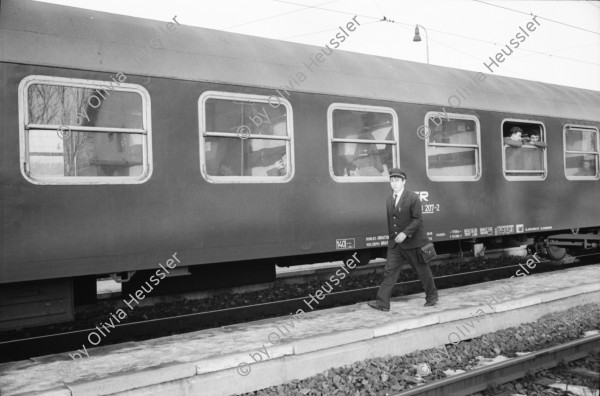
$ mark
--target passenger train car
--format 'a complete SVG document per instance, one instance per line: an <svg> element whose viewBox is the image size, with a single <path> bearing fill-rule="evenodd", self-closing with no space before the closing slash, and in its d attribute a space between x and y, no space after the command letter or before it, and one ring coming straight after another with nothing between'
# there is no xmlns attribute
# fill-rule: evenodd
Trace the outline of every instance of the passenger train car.
<svg viewBox="0 0 600 396"><path fill-rule="evenodd" d="M30 1L2 0L0 4L0 289L1 329L70 319L75 304L94 300L96 277L111 275L123 281L126 292L155 275L157 293L259 282L274 279L274 267L344 258L356 254L362 264L385 255L387 240L385 200L390 191L387 170L399 166L408 173L407 188L420 195L425 225L432 241L445 245L503 240L538 241L541 250L555 256L564 254L563 244L547 242L555 235L589 235L600 229L599 138L600 92L534 82L343 51L343 41L361 34L360 17L350 20L336 39L317 47L187 26L173 15L160 22ZM515 126L521 129L521 148L504 143ZM582 243L594 247L593 238Z"/></svg>

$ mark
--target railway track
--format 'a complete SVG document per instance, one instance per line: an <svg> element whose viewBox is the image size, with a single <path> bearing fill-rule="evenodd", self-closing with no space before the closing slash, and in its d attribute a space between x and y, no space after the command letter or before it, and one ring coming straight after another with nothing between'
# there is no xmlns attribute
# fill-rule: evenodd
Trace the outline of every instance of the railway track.
<svg viewBox="0 0 600 396"><path fill-rule="evenodd" d="M600 335L577 340L498 363L430 383L405 392L398 393L392 396L411 396L415 395L426 396L462 396L485 390L490 383L503 384L522 378L528 373L544 370L555 367L562 361L567 362L584 358L592 351L600 351Z"/></svg>
<svg viewBox="0 0 600 396"><path fill-rule="evenodd" d="M228 325L254 320L285 315L305 306L304 301L307 296L285 300L196 313L115 325L103 341L103 345L146 339ZM89 328L61 333L0 342L0 363L26 359L38 356L72 351L86 342L88 335L97 328ZM479 283L483 281L506 278L512 276L521 267L517 265L507 266L436 277L436 287L442 289ZM323 299L315 309L322 309L368 301L375 297L378 286L359 289L333 292ZM397 283L394 289L394 296L421 292L421 283L417 280L405 282ZM541 261L535 271L544 271L561 270L552 261ZM577 265L586 265L590 256L581 257L581 262Z"/></svg>

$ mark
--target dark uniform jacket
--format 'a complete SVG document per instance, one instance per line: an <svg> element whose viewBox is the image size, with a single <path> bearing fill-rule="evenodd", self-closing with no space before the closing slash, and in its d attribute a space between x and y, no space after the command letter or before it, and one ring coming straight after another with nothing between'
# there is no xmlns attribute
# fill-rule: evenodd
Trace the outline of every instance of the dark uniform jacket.
<svg viewBox="0 0 600 396"><path fill-rule="evenodd" d="M389 236L389 247L394 248L397 244L395 241L396 236L402 231L408 237L398 246L403 249L414 249L430 243L423 225L420 200L417 194L411 191L404 190L399 200L398 205L394 206L393 197L392 193L387 200L387 213Z"/></svg>

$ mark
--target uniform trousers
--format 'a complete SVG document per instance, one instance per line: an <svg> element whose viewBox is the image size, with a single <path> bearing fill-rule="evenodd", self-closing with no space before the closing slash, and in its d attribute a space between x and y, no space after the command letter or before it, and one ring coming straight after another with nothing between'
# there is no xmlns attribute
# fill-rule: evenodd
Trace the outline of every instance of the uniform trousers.
<svg viewBox="0 0 600 396"><path fill-rule="evenodd" d="M387 254L387 261L384 270L384 278L377 294L377 303L380 307L389 308L392 292L403 265L408 263L417 274L422 284L426 294L426 303L437 299L438 293L434 283L433 276L428 263L424 263L421 258L418 249L401 249L397 243L394 248L388 247Z"/></svg>

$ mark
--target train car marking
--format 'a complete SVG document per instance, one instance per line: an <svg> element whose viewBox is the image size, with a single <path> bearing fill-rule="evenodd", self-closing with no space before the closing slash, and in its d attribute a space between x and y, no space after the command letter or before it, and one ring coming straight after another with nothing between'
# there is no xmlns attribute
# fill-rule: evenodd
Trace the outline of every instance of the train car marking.
<svg viewBox="0 0 600 396"><path fill-rule="evenodd" d="M422 205L422 214L432 214L436 212L440 212L440 204L424 204L426 205Z"/></svg>
<svg viewBox="0 0 600 396"><path fill-rule="evenodd" d="M416 194L419 195L420 202L425 201L429 202L428 201L429 192L427 191L415 191Z"/></svg>
<svg viewBox="0 0 600 396"><path fill-rule="evenodd" d="M467 237L475 237L478 235L477 230L477 228L466 228L468 229L464 229L464 236Z"/></svg>
<svg viewBox="0 0 600 396"><path fill-rule="evenodd" d="M493 227L480 227L479 231L481 236L489 236L493 235L492 228Z"/></svg>
<svg viewBox="0 0 600 396"><path fill-rule="evenodd" d="M336 249L354 249L356 244L355 243L355 238L346 238L344 239L336 239Z"/></svg>
<svg viewBox="0 0 600 396"><path fill-rule="evenodd" d="M524 224L517 224L516 227L516 232L519 233L523 233L524 231Z"/></svg>
<svg viewBox="0 0 600 396"><path fill-rule="evenodd" d="M513 225L503 225L501 226L496 226L494 230L494 235L506 235L514 233L514 230L515 226Z"/></svg>

